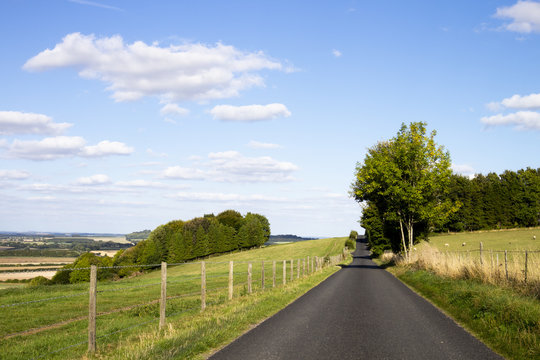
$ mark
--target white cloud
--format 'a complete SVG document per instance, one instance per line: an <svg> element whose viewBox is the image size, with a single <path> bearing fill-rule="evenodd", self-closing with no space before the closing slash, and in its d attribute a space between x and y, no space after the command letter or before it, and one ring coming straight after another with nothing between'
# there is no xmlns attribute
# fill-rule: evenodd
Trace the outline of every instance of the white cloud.
<svg viewBox="0 0 540 360"><path fill-rule="evenodd" d="M66 157L74 156L79 153L86 142L82 137L75 137L60 136L56 137L47 138L37 141L28 141L14 140L12 144L9 146L8 153L8 157L20 158L34 160L51 160Z"/></svg>
<svg viewBox="0 0 540 360"><path fill-rule="evenodd" d="M269 120L280 117L289 117L291 114L285 105L277 103L272 103L274 104L262 105L233 106L231 105L219 105L214 107L210 112L215 119L226 121L232 121L247 122Z"/></svg>
<svg viewBox="0 0 540 360"><path fill-rule="evenodd" d="M517 129L524 130L540 130L540 113L531 111L518 111L520 112L505 115L503 114L498 114L493 116L487 117L482 117L481 122L487 125L515 125Z"/></svg>
<svg viewBox="0 0 540 360"><path fill-rule="evenodd" d="M139 179L138 180L122 181L116 182L115 185L123 187L145 188L158 188L165 187L164 183L150 181Z"/></svg>
<svg viewBox="0 0 540 360"><path fill-rule="evenodd" d="M27 171L15 170L0 170L0 180L22 180L26 179L30 177L30 173L26 172Z"/></svg>
<svg viewBox="0 0 540 360"><path fill-rule="evenodd" d="M100 185L107 184L111 182L110 178L107 175L103 174L97 174L87 177L82 177L78 179L76 183L79 185Z"/></svg>
<svg viewBox="0 0 540 360"><path fill-rule="evenodd" d="M112 155L128 155L134 152L134 148L130 147L123 143L119 142L105 140L100 142L96 145L84 147L79 155L86 157L100 157Z"/></svg>
<svg viewBox="0 0 540 360"><path fill-rule="evenodd" d="M102 8L110 10L123 11L123 9L116 7L103 4L91 1L85 0L67 0L73 3L76 3L80 4L85 5Z"/></svg>
<svg viewBox="0 0 540 360"><path fill-rule="evenodd" d="M518 1L516 4L506 7L497 8L495 16L499 18L510 19L510 23L504 25L505 29L510 31L522 33L540 32L540 3L533 1Z"/></svg>
<svg viewBox="0 0 540 360"><path fill-rule="evenodd" d="M259 149L272 149L281 148L282 146L277 144L260 142L251 140L248 144L248 145L250 148Z"/></svg>
<svg viewBox="0 0 540 360"><path fill-rule="evenodd" d="M163 106L160 111L160 114L164 116L167 115L172 115L185 116L189 114L189 110L184 108L181 108L178 104L168 103Z"/></svg>
<svg viewBox="0 0 540 360"><path fill-rule="evenodd" d="M221 202L250 202L254 201L259 202L263 201L268 202L283 202L287 201L287 199L256 194L252 195L243 195L231 193L220 193L198 192L189 193L185 192L180 192L175 194L169 195L167 197L179 200L188 201L198 201Z"/></svg>
<svg viewBox="0 0 540 360"><path fill-rule="evenodd" d="M218 99L236 96L243 90L255 86L264 86L264 80L257 72L265 69L282 70L284 66L279 62L271 59L262 52L243 52L233 47L219 43L213 46L197 44L171 45L163 48L156 43L149 45L139 40L127 45L120 35L99 38L94 35L86 35L79 33L67 34L53 49L46 49L26 62L22 68L32 71L43 71L57 68L74 67L80 69L79 75L86 78L98 79L110 85L106 88L112 92L112 97L117 101L134 101L146 96L157 96L165 101Z"/></svg>
<svg viewBox="0 0 540 360"><path fill-rule="evenodd" d="M474 168L472 166L464 164L452 164L451 167L452 169L455 173L470 177L474 176L475 172L476 172Z"/></svg>
<svg viewBox="0 0 540 360"><path fill-rule="evenodd" d="M338 50L334 49L333 48L332 53L334 56L334 57L338 58L342 56L342 53Z"/></svg>
<svg viewBox="0 0 540 360"><path fill-rule="evenodd" d="M226 151L224 152L210 153L208 156L209 161L198 163L199 168L193 168L177 166L168 167L161 175L163 178L193 180L207 180L219 182L282 182L295 180L291 174L299 168L297 166L289 162L278 161L268 156L258 157L247 157L236 151Z"/></svg>
<svg viewBox="0 0 540 360"><path fill-rule="evenodd" d="M168 157L168 154L164 153L160 153L156 152L153 150L149 148L146 150L147 154L148 154L153 157L159 157L163 158L164 157Z"/></svg>
<svg viewBox="0 0 540 360"><path fill-rule="evenodd" d="M291 181L295 179L290 174L297 170L297 166L289 162L281 162L267 156L261 157L246 157L235 151L225 151L227 152L210 153L209 156L212 168L212 177L215 181L232 182L276 182Z"/></svg>
<svg viewBox="0 0 540 360"><path fill-rule="evenodd" d="M89 157L100 157L112 155L126 155L132 153L133 149L120 142L103 141L94 146L85 146L86 142L82 137L75 136L71 137L65 136L60 136L36 140L24 141L16 139L8 146L7 157L34 160L52 160L61 158L78 156Z"/></svg>
<svg viewBox="0 0 540 360"><path fill-rule="evenodd" d="M195 180L200 180L204 179L207 175L204 171L198 169L190 168L186 168L178 166L173 166L167 168L163 173L163 177L168 178L174 179Z"/></svg>
<svg viewBox="0 0 540 360"><path fill-rule="evenodd" d="M57 135L63 132L68 128L72 126L72 124L66 123L54 123L50 117L42 114L18 112L19 111L0 111L0 135L25 134L34 134Z"/></svg>
<svg viewBox="0 0 540 360"><path fill-rule="evenodd" d="M507 108L518 109L540 109L540 94L532 94L524 96L518 95L516 94L509 98L506 98L501 101L501 105Z"/></svg>

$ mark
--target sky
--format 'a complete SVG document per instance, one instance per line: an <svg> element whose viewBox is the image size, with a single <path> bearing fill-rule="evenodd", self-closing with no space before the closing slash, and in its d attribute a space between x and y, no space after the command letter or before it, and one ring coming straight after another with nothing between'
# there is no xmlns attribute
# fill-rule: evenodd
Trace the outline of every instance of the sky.
<svg viewBox="0 0 540 360"><path fill-rule="evenodd" d="M363 231L358 223L362 207L348 196L357 163L363 160L368 148L395 135L403 123L421 121L437 132L436 141L450 152L454 171L467 176L540 166L540 1L417 1L386 0L374 1L274 1L2 0L0 10L0 231L22 231L127 233L155 227L175 219L184 220L229 209L263 214L269 219L273 234L294 234L302 236L347 236L350 230Z"/></svg>

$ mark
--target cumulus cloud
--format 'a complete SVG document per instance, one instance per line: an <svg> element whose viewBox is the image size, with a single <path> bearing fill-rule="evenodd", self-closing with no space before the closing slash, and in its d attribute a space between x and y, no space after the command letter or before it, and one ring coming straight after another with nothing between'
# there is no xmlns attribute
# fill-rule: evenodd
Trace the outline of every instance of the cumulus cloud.
<svg viewBox="0 0 540 360"><path fill-rule="evenodd" d="M189 110L184 108L181 108L178 104L168 103L163 106L160 111L160 114L164 116L166 115L170 115L185 116L189 114Z"/></svg>
<svg viewBox="0 0 540 360"><path fill-rule="evenodd" d="M80 156L89 157L100 157L112 155L128 155L133 153L134 149L121 142L111 141L105 140L100 142L96 145L90 146L85 146L80 153Z"/></svg>
<svg viewBox="0 0 540 360"><path fill-rule="evenodd" d="M508 114L498 114L493 116L485 117L481 117L481 122L485 124L490 126L501 125L515 125L517 129L524 130L540 130L540 113L531 111L519 111L519 112Z"/></svg>
<svg viewBox="0 0 540 360"><path fill-rule="evenodd" d="M205 172L199 169L190 168L186 168L178 166L167 167L163 174L163 177L168 178L174 179L195 180L200 180L204 179L207 175Z"/></svg>
<svg viewBox="0 0 540 360"><path fill-rule="evenodd" d="M470 177L474 176L475 172L475 170L472 166L464 164L452 164L451 167L454 172L458 174L464 175Z"/></svg>
<svg viewBox="0 0 540 360"><path fill-rule="evenodd" d="M297 170L297 166L289 162L278 161L268 156L258 157L247 157L235 151L228 151L224 152L210 153L209 157L212 168L212 178L217 181L230 182L281 182L295 180L290 174Z"/></svg>
<svg viewBox="0 0 540 360"><path fill-rule="evenodd" d="M281 148L282 146L277 144L260 142L251 140L248 144L248 145L250 148L259 149L272 149Z"/></svg>
<svg viewBox="0 0 540 360"><path fill-rule="evenodd" d="M259 202L263 201L272 202L282 202L287 200L283 198L273 197L262 195L255 194L253 195L243 195L231 193L221 193L199 192L187 193L189 192L180 192L175 194L169 195L167 197L179 200L188 201L193 201L200 202L198 201L219 202L246 202L255 201Z"/></svg>
<svg viewBox="0 0 540 360"><path fill-rule="evenodd" d="M226 121L248 122L268 120L274 119L280 117L289 117L291 114L285 105L276 103L265 105L251 105L243 106L221 105L215 106L210 112L215 119Z"/></svg>
<svg viewBox="0 0 540 360"><path fill-rule="evenodd" d="M338 58L342 56L342 53L338 50L334 49L333 48L332 53L334 56L334 57Z"/></svg>
<svg viewBox="0 0 540 360"><path fill-rule="evenodd" d="M133 149L122 143L118 142L102 141L96 145L86 146L86 142L84 138L77 136L67 137L69 136L59 136L36 140L25 141L16 139L11 144L7 146L7 157L34 160L52 160L61 158L78 156L87 157L100 157L112 155L126 155L132 153Z"/></svg>
<svg viewBox="0 0 540 360"><path fill-rule="evenodd" d="M126 44L121 36L99 37L77 33L67 34L53 49L46 49L30 59L24 64L23 69L31 71L43 71L58 68L72 67L80 69L79 75L86 78L97 79L109 84L108 89L116 101L131 101L140 99L146 96L157 96L166 101L222 99L239 95L240 91L255 86L264 86L264 80L257 72L264 70L283 70L283 65L278 61L271 59L262 52L243 52L234 47L219 43L213 46L198 44L171 45L162 47L155 43L150 45L138 40L131 44Z"/></svg>
<svg viewBox="0 0 540 360"><path fill-rule="evenodd" d="M82 177L78 179L76 183L79 185L100 185L107 184L111 182L110 178L107 175L103 174L97 174L87 177Z"/></svg>
<svg viewBox="0 0 540 360"><path fill-rule="evenodd" d="M73 125L69 123L54 123L51 117L41 114L20 112L16 111L0 111L0 135L27 134L33 134L56 135L63 133L68 128Z"/></svg>
<svg viewBox="0 0 540 360"><path fill-rule="evenodd" d="M495 15L496 18L511 19L510 23L504 25L504 28L509 31L524 33L540 32L540 3L533 1L519 1L512 6L497 8Z"/></svg>
<svg viewBox="0 0 540 360"><path fill-rule="evenodd" d="M524 96L518 95L516 94L509 98L506 98L501 101L501 105L507 108L518 109L540 109L540 94L532 94Z"/></svg>
<svg viewBox="0 0 540 360"><path fill-rule="evenodd" d="M191 180L208 180L220 182L282 182L295 180L291 174L299 168L290 162L279 161L267 156L259 157L247 157L236 151L226 151L224 152L209 153L208 157L208 161L199 163L198 168L192 168L177 166L168 167L162 174L163 178Z"/></svg>
<svg viewBox="0 0 540 360"><path fill-rule="evenodd" d="M1 170L0 168L0 180L22 180L26 179L30 177L30 173L26 172L27 171L15 170Z"/></svg>

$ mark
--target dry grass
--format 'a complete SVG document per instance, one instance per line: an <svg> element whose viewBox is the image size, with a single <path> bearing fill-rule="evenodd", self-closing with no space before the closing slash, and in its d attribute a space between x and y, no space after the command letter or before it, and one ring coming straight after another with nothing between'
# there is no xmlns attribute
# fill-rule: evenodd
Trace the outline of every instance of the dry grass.
<svg viewBox="0 0 540 360"><path fill-rule="evenodd" d="M529 252L527 256L527 268L525 272L525 251L517 251L507 252L505 261L505 251L484 250L481 256L479 251L475 252L444 252L428 244L424 244L412 252L409 259L396 256L393 260L397 263L403 265L410 265L431 271L438 275L458 279L475 279L485 283L516 288L521 292L535 297L540 298L540 252Z"/></svg>

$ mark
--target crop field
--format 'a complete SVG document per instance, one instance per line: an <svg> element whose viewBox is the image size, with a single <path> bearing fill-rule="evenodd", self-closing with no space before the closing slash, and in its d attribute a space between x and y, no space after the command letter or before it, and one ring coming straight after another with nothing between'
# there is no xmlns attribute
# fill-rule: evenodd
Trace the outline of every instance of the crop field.
<svg viewBox="0 0 540 360"><path fill-rule="evenodd" d="M265 308L300 295L299 291L307 291L314 284L338 269L332 266L312 277L303 277L298 267L307 256L324 256L340 254L344 246L345 238L332 238L272 246L206 258L207 294L208 313L215 317L222 316L211 309L221 308L220 313L240 311L235 315L228 315L227 325L234 328L219 336L229 338L249 327L254 320L242 320L242 326L237 323L242 316L258 309L244 308L244 304L256 299L266 302ZM88 282L69 285L10 287L0 290L0 352L2 359L41 358L53 359L80 358L85 357L87 345ZM149 337L155 336L159 317L160 271L154 271L146 274L116 281L98 281L97 319L98 357L105 357L116 351L132 351L134 341L140 343L142 333ZM201 317L201 262L192 262L169 267L167 271L167 322L172 326L178 323L181 329L189 328L192 321L210 322L204 327L197 326L186 333L176 351L197 351L209 350L208 339L200 338L196 333L216 333L216 323L207 316ZM230 260L234 261L234 297L229 306L227 300L228 268ZM248 296L247 280L248 262L252 263L253 284L252 290L256 295ZM272 262L277 261L276 288L272 284ZM282 261L287 259L285 280L289 285L283 287ZM261 291L262 285L263 263L265 274L265 292ZM289 260L294 260L292 274ZM99 348L107 351L100 353Z"/></svg>

